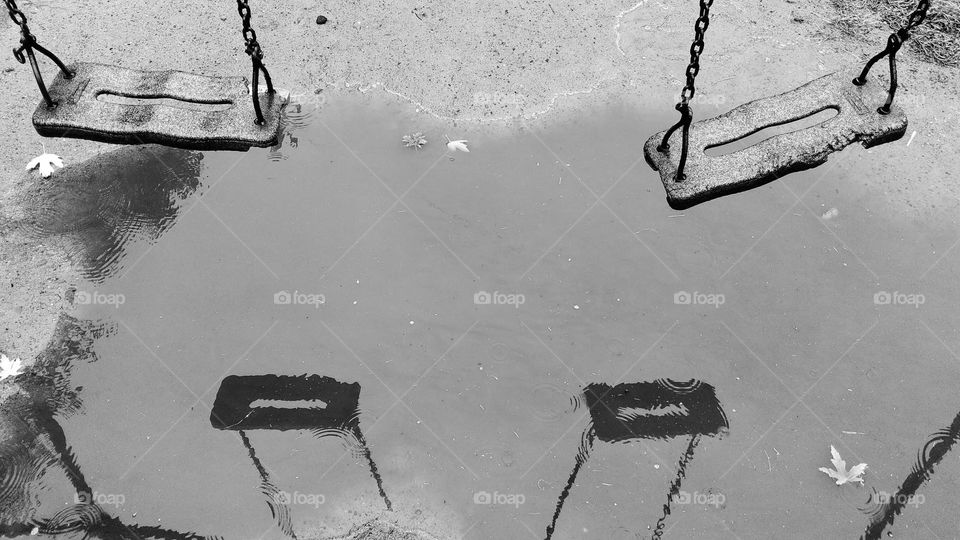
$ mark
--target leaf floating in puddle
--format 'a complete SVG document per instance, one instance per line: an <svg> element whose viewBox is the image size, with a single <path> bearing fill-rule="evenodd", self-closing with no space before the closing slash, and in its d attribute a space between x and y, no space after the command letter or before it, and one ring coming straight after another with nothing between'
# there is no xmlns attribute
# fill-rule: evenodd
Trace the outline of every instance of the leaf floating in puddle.
<svg viewBox="0 0 960 540"><path fill-rule="evenodd" d="M831 451L832 457L831 462L835 468L835 470L824 467L817 469L836 480L836 485L842 485L851 482L858 482L863 486L864 480L862 477L867 467L867 463L861 463L847 470L845 461L841 457L838 451L831 445Z"/></svg>

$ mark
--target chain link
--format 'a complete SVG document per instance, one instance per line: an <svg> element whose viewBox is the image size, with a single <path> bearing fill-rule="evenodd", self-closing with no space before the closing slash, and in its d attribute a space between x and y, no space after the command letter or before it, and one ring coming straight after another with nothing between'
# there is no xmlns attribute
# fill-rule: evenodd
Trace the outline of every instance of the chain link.
<svg viewBox="0 0 960 540"><path fill-rule="evenodd" d="M247 54L260 60L262 60L264 56L263 52L257 40L256 32L251 25L251 10L247 0L237 0L238 7L238 11L242 19L243 26L242 31L246 46L245 50Z"/></svg>
<svg viewBox="0 0 960 540"><path fill-rule="evenodd" d="M37 42L35 37L30 31L27 22L26 16L18 7L15 0L4 0L6 6L10 17L20 28L21 36L20 42L21 46L12 50L15 58L19 63L24 64L27 62L27 57L23 53L33 47L37 46Z"/></svg>
<svg viewBox="0 0 960 540"><path fill-rule="evenodd" d="M903 29L908 32L922 23L925 19L930 5L928 0L920 0L916 9L910 14L907 25Z"/></svg>
<svg viewBox="0 0 960 540"><path fill-rule="evenodd" d="M18 7L15 0L4 0L9 13L10 18L23 30L26 26L27 21L25 15Z"/></svg>
<svg viewBox="0 0 960 540"><path fill-rule="evenodd" d="M36 40L28 28L26 15L18 8L15 0L4 0L6 6L11 20L20 27L21 37L21 47L13 50L14 57L21 64L25 63L26 59L23 54L26 45L31 44L35 44Z"/></svg>
<svg viewBox="0 0 960 540"><path fill-rule="evenodd" d="M248 0L237 0L238 11L242 20L242 34L245 41L245 51L250 57L252 61L252 67L251 96L256 117L255 123L260 126L266 125L260 102L259 93L259 78L262 73L267 85L267 92L271 95L275 93L272 81L268 71L263 62L264 54L257 40L256 33L251 24L251 11Z"/></svg>
<svg viewBox="0 0 960 540"><path fill-rule="evenodd" d="M681 93L681 103L685 106L693 99L695 92L695 80L700 68L700 58L705 46L704 42L706 31L709 25L709 10L714 0L700 0L700 12L695 25L695 35L694 40L690 48L690 62L686 70L686 81Z"/></svg>
<svg viewBox="0 0 960 540"><path fill-rule="evenodd" d="M889 58L890 82L886 101L877 110L878 114L885 115L890 114L892 105L898 86L896 63L896 56L902 45L910 36L911 31L925 20L930 5L929 0L919 0L917 7L908 17L907 24L889 35L885 48L867 61L860 74L852 81L854 85L859 86L866 84L866 78L873 65L885 56Z"/></svg>
<svg viewBox="0 0 960 540"><path fill-rule="evenodd" d="M700 10L695 26L695 36L690 48L690 61L685 72L685 84L680 94L681 100L675 107L681 116L680 120L666 131L657 149L661 152L667 152L670 147L669 140L671 136L677 129L681 129L681 138L682 146L674 181L679 182L685 179L684 170L687 158L689 145L689 130L692 120L692 114L690 103L695 94L695 81L700 69L700 58L705 46L705 37L709 22L709 12L714 0L700 0L699 4Z"/></svg>

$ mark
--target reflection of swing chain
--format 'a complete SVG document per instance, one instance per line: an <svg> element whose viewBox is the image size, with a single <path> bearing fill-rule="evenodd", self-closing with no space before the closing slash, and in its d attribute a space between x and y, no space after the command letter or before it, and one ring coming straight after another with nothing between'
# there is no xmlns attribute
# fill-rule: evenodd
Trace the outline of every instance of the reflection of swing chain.
<svg viewBox="0 0 960 540"><path fill-rule="evenodd" d="M663 506L663 513L656 526L652 539L657 540L661 538L664 532L665 521L667 517L671 512L671 504L679 492L682 480L686 477L686 467L692 459L694 451L700 440L700 435L698 434L692 437L684 454L679 462L676 476L671 484L668 492L667 501Z"/></svg>

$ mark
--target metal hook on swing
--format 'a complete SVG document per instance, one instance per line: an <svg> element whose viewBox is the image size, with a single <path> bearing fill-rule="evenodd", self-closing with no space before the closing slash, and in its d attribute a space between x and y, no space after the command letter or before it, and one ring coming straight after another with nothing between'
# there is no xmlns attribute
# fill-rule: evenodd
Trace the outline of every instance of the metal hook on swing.
<svg viewBox="0 0 960 540"><path fill-rule="evenodd" d="M15 0L4 0L11 19L19 26L21 34L20 47L13 49L13 54L18 63L25 64L29 60L36 81L48 108L56 107L56 102L51 98L42 77L40 69L34 53L34 49L45 55L59 67L64 78L69 80L74 75L55 54L38 44L34 35L30 32L27 22L27 18L17 6Z"/></svg>
<svg viewBox="0 0 960 540"><path fill-rule="evenodd" d="M866 77L873 65L885 56L889 56L890 84L885 103L876 110L880 115L886 115L890 113L892 104L898 87L896 60L896 55L902 45L909 37L908 29L902 28L888 37L887 44L884 50L872 57L865 65L859 76L853 79L852 83L857 86L863 86L866 82Z"/></svg>
<svg viewBox="0 0 960 540"><path fill-rule="evenodd" d="M665 133L661 142L656 149L662 153L668 152L670 148L669 139L678 128L682 128L681 137L682 142L681 153L674 182L682 182L686 177L684 170L688 154L689 140L689 128L692 122L692 111L686 99L675 106L676 110L680 112L681 116L680 120L668 129Z"/></svg>
<svg viewBox="0 0 960 540"><path fill-rule="evenodd" d="M885 56L889 56L890 84L886 101L877 111L880 115L888 115L891 111L891 107L898 85L896 63L896 55L902 45L910 36L911 31L925 20L930 5L928 0L919 0L917 7L909 16L907 24L889 36L886 47L867 62L859 76L853 79L853 84L860 87L866 83L866 76L874 64Z"/></svg>
<svg viewBox="0 0 960 540"><path fill-rule="evenodd" d="M245 51L252 61L252 71L251 94L256 117L255 124L259 126L266 125L259 100L259 78L261 71L267 84L267 93L271 95L275 93L271 78L267 69L263 62L263 52L257 40L256 32L251 25L251 11L247 0L237 0L239 13L243 24L242 32L245 42Z"/></svg>

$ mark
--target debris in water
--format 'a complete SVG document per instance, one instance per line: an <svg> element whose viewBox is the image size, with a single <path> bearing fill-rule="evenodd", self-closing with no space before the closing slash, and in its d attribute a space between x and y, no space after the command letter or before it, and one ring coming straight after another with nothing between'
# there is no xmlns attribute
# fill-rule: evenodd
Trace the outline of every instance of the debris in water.
<svg viewBox="0 0 960 540"><path fill-rule="evenodd" d="M410 148L412 147L420 149L429 142L427 140L421 131L415 133L402 136L402 141L406 147Z"/></svg>
<svg viewBox="0 0 960 540"><path fill-rule="evenodd" d="M915 137L918 131L914 130L911 135L908 141L906 146L908 146L911 144Z"/></svg>
<svg viewBox="0 0 960 540"><path fill-rule="evenodd" d="M830 209L823 213L821 217L825 220L829 220L839 215L839 211L836 207L831 207Z"/></svg>
<svg viewBox="0 0 960 540"><path fill-rule="evenodd" d="M15 377L21 374L22 364L21 359L10 360L5 354L0 354L0 381L7 379L9 377Z"/></svg>
<svg viewBox="0 0 960 540"><path fill-rule="evenodd" d="M847 470L845 461L841 457L838 451L831 445L831 451L832 457L831 462L836 470L823 467L817 469L834 479L837 485L842 485L851 482L858 482L863 486L864 480L862 477L867 467L867 463L861 463Z"/></svg>
<svg viewBox="0 0 960 540"><path fill-rule="evenodd" d="M450 140L447 136L447 146L450 151L456 151L458 150L469 153L470 151L466 144L469 141L465 140Z"/></svg>

